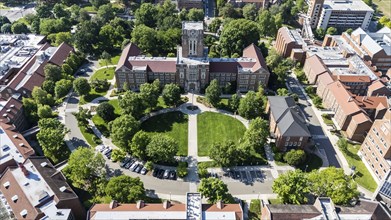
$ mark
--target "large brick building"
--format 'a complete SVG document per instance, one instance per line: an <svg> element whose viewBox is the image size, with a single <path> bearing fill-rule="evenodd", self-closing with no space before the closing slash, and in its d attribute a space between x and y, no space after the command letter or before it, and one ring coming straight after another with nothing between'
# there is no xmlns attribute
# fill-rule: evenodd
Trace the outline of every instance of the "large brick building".
<svg viewBox="0 0 391 220"><path fill-rule="evenodd" d="M303 63L305 63L304 62L306 58L306 53L304 50L304 48L306 44L299 31L297 30L290 30L286 27L283 27L278 30L276 40L274 47L279 54L285 58L290 58L298 62Z"/></svg>
<svg viewBox="0 0 391 220"><path fill-rule="evenodd" d="M207 58L207 48L204 47L203 40L203 22L184 22L182 25L182 46L178 46L177 58L157 57L146 57L142 55L140 49L133 43L127 45L123 51L116 69L115 73L117 88L123 88L125 81L132 90L139 90L141 84L159 79L162 84L175 83L179 85L187 91L191 91L198 92L205 88L211 80L217 79L220 85L224 86L228 83L235 85L239 91L244 92L257 89L259 85L267 86L270 74L268 70L263 56L259 48L253 44L244 49L242 57L238 58Z"/></svg>
<svg viewBox="0 0 391 220"><path fill-rule="evenodd" d="M365 162L367 166L374 174L376 182L381 182L385 177L387 173L391 168L390 162L391 158L391 110L388 110L384 117L378 119L374 121L372 127L368 132L364 141L360 149L360 153L364 162Z"/></svg>

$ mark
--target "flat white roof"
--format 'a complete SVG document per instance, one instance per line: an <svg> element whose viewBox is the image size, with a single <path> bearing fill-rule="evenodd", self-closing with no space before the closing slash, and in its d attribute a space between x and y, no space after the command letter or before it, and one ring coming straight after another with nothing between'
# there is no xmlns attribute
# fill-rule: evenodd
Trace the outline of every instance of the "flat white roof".
<svg viewBox="0 0 391 220"><path fill-rule="evenodd" d="M28 174L27 178L19 167L11 171L17 182L21 187L23 191L23 194L27 197L29 201L34 207L40 204L45 199L54 195L54 193L37 170L36 170L31 162L28 159L24 166L29 172L29 176Z"/></svg>
<svg viewBox="0 0 391 220"><path fill-rule="evenodd" d="M371 12L375 11L361 0L325 0L324 3L323 8L327 10L331 10L348 11L373 11Z"/></svg>
<svg viewBox="0 0 391 220"><path fill-rule="evenodd" d="M187 216L186 214L186 219L189 220L200 220L202 216L202 209L201 194L199 193L187 193L186 210Z"/></svg>
<svg viewBox="0 0 391 220"><path fill-rule="evenodd" d="M183 29L190 30L203 30L203 22L183 22Z"/></svg>
<svg viewBox="0 0 391 220"><path fill-rule="evenodd" d="M71 209L58 209L56 206L55 202L53 200L39 207L40 208L42 212L44 212L46 216L41 219L42 220L47 220L51 219L60 220L68 220L71 214Z"/></svg>
<svg viewBox="0 0 391 220"><path fill-rule="evenodd" d="M4 130L0 127L0 164L2 164L13 159L18 163L19 162L23 162L24 160L23 156L20 153L17 148L12 141L11 138L15 138L13 137L9 137Z"/></svg>

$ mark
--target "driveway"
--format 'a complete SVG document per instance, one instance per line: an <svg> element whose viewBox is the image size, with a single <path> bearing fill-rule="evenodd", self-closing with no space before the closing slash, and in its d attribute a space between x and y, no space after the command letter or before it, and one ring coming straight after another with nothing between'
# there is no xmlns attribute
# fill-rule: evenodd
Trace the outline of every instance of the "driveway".
<svg viewBox="0 0 391 220"><path fill-rule="evenodd" d="M312 106L308 100L309 97L303 92L304 90L303 86L297 81L297 79L291 76L288 76L286 82L288 86L292 93L296 93L299 97L299 106L303 113L305 118L308 123L308 128L312 136L315 143L319 149L323 149L326 154L328 161L330 166L334 166L340 168L341 164L339 160L332 144L328 138L325 134L319 121L312 108Z"/></svg>

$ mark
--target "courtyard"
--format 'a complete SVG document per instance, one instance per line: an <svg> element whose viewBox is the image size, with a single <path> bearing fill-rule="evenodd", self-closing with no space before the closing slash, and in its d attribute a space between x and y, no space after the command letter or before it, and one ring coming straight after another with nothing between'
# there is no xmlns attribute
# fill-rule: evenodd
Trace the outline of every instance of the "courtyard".
<svg viewBox="0 0 391 220"><path fill-rule="evenodd" d="M161 114L150 118L141 124L141 129L149 133L153 134L162 133L167 135L171 137L177 141L179 146L178 156L187 156L188 150L187 151L188 141L188 116L183 113L178 111Z"/></svg>
<svg viewBox="0 0 391 220"><path fill-rule="evenodd" d="M209 147L214 143L228 141L232 141L237 144L243 136L246 129L244 125L238 120L230 116L218 113L210 112L205 112L198 115L197 118L198 142L198 156L208 156Z"/></svg>

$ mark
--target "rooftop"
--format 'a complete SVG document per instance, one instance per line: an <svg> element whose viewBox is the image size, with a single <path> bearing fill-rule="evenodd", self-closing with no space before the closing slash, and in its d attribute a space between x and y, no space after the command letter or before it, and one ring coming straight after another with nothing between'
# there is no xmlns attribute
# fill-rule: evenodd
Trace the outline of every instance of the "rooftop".
<svg viewBox="0 0 391 220"><path fill-rule="evenodd" d="M186 219L189 220L196 220L201 219L202 209L201 194L199 193L187 193L186 212Z"/></svg>
<svg viewBox="0 0 391 220"><path fill-rule="evenodd" d="M315 54L320 58L327 67L347 67L350 65L349 64L347 60L344 56L340 48L336 47L328 47L312 46L308 46L307 49L307 53L311 56Z"/></svg>
<svg viewBox="0 0 391 220"><path fill-rule="evenodd" d="M358 28L352 32L352 37L356 37L360 42L359 42L363 48L368 54L372 56L377 53L383 50L388 56L391 56L391 29L387 27L385 27L375 32L367 32L360 28Z"/></svg>
<svg viewBox="0 0 391 220"><path fill-rule="evenodd" d="M203 30L203 22L194 22L186 21L182 23L182 29L187 30Z"/></svg>
<svg viewBox="0 0 391 220"><path fill-rule="evenodd" d="M366 4L361 0L325 0L324 3L323 8L331 10L350 11L372 11L373 13L373 9Z"/></svg>
<svg viewBox="0 0 391 220"><path fill-rule="evenodd" d="M37 51L42 45L41 44L45 37L46 36L34 35L33 34L27 35L20 35L0 34L0 80L10 69L17 68L21 68Z"/></svg>

